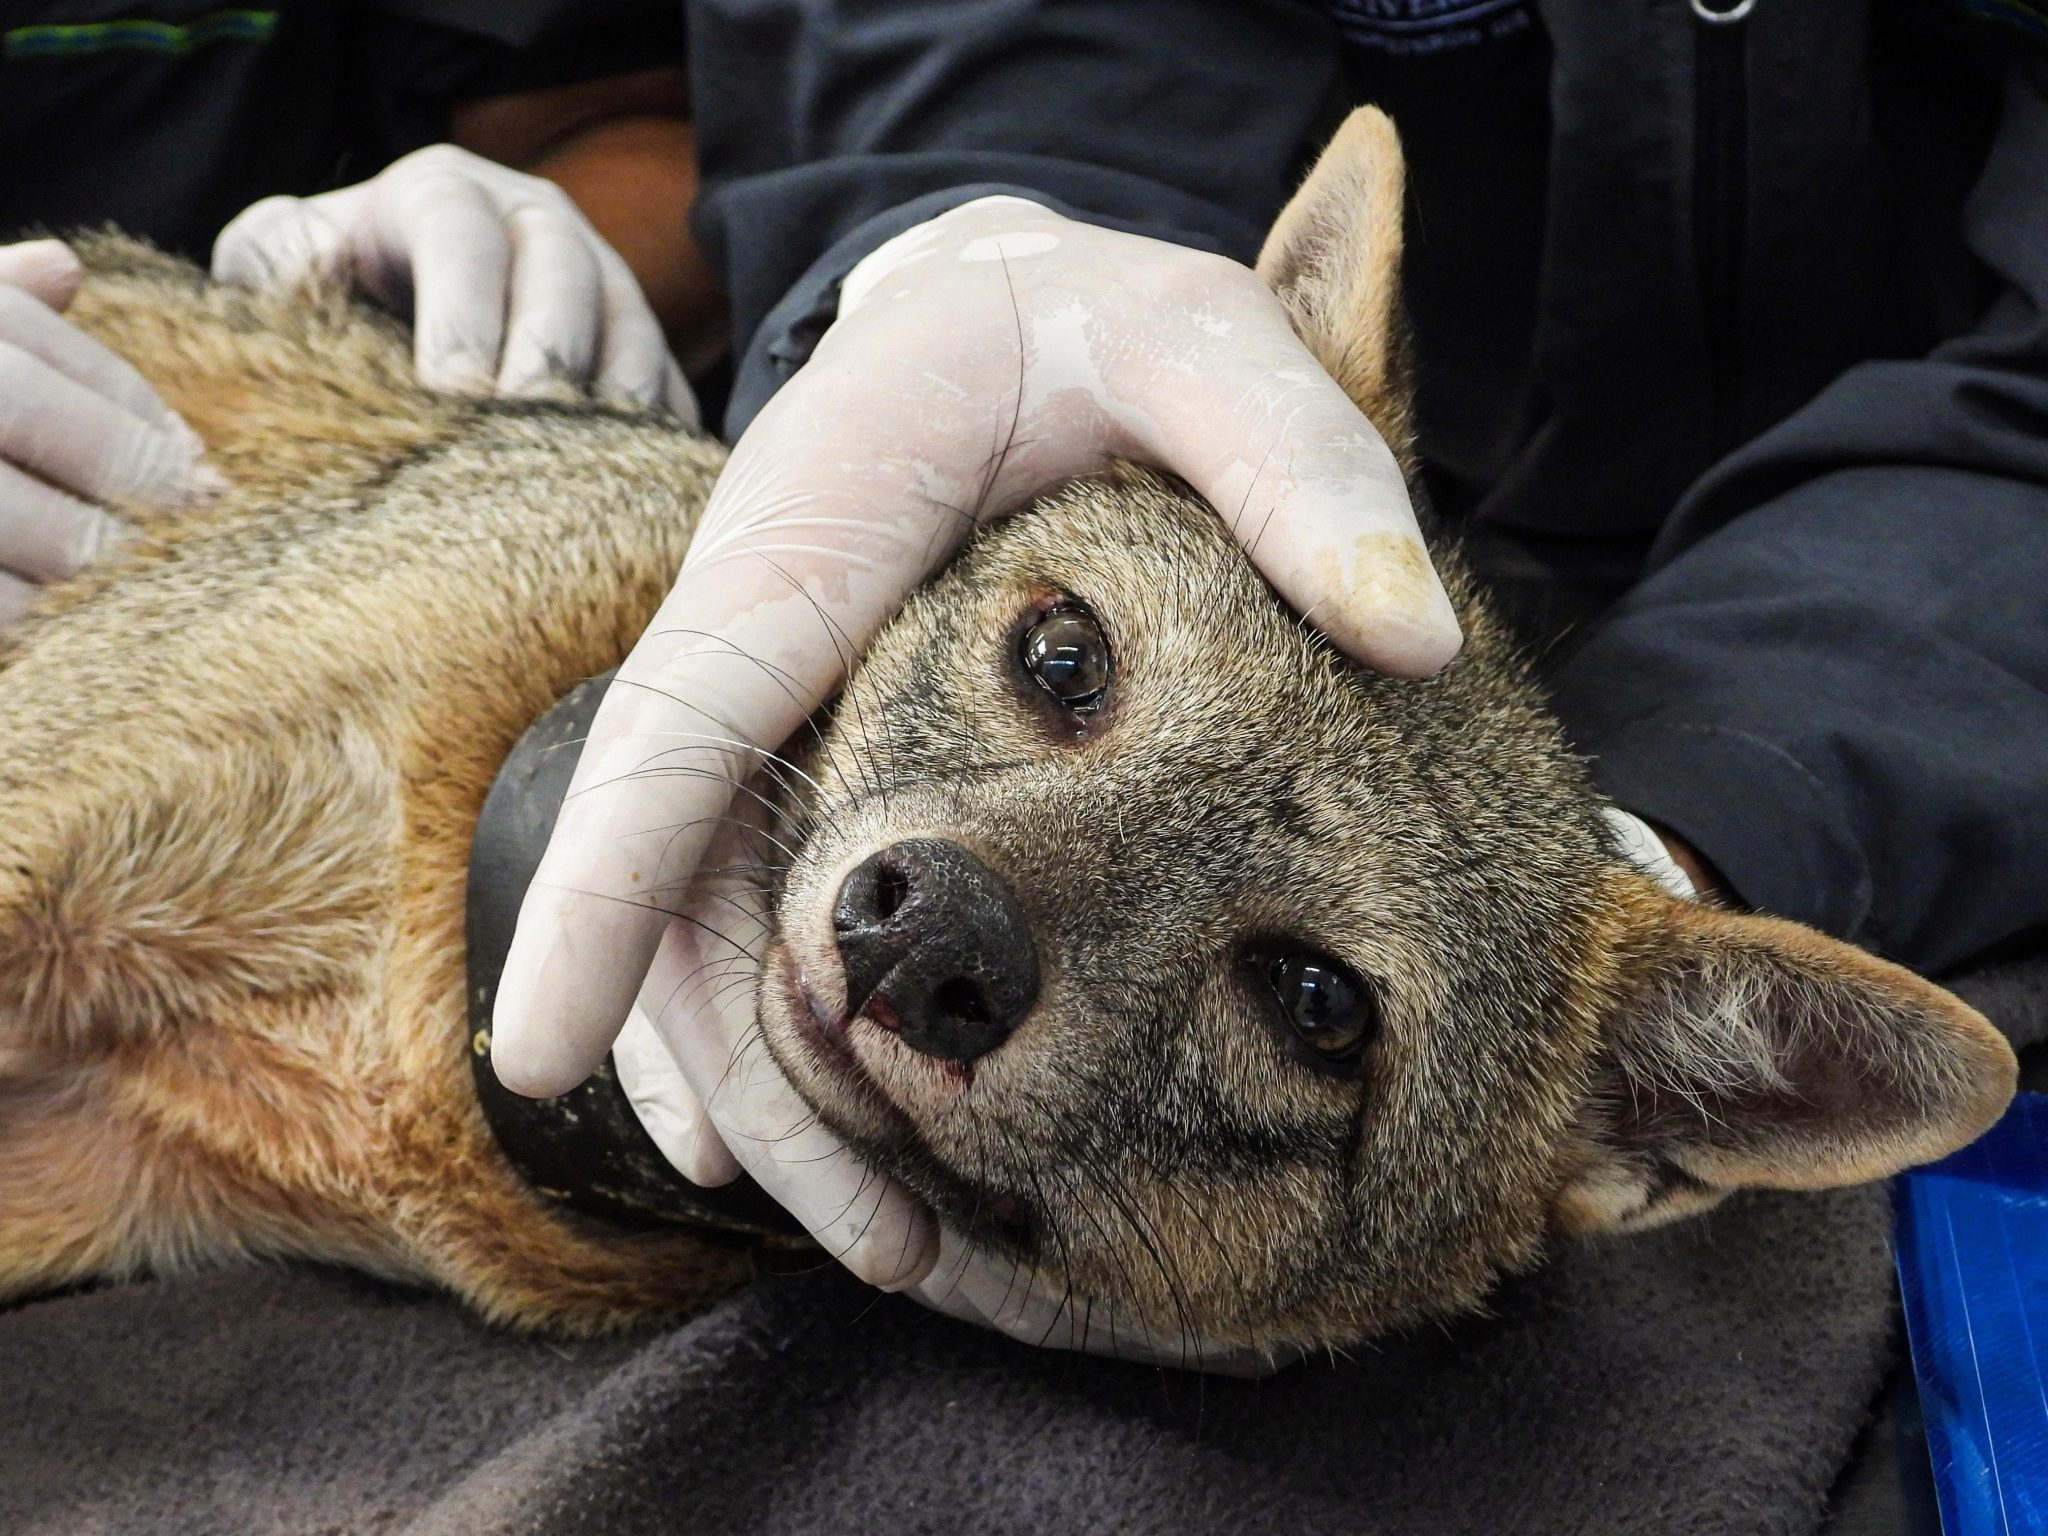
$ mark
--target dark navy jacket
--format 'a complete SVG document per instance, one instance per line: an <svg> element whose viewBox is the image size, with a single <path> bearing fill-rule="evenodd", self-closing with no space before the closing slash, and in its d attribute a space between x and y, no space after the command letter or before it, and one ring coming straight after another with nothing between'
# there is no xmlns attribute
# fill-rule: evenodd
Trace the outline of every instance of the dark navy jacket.
<svg viewBox="0 0 2048 1536"><path fill-rule="evenodd" d="M682 37L668 0L283 0L245 7L227 0L6 0L0 7L0 242L33 231L64 231L110 223L204 263L219 230L248 204L271 194L310 195L361 180L412 149L446 137L450 103L571 83L679 61Z"/></svg>
<svg viewBox="0 0 2048 1536"><path fill-rule="evenodd" d="M1740 19L1709 24L1684 0L698 0L689 11L705 187L697 227L730 287L741 350L730 427L737 429L808 353L854 260L908 224L990 190L1022 191L1078 217L1249 258L1277 206L1346 107L1373 99L1392 109L1411 154L1409 270L1429 492L1522 613L1576 621L1553 675L1557 706L1613 797L1692 840L1746 900L1936 970L2048 922L2048 23L2031 0L1699 0Z"/></svg>

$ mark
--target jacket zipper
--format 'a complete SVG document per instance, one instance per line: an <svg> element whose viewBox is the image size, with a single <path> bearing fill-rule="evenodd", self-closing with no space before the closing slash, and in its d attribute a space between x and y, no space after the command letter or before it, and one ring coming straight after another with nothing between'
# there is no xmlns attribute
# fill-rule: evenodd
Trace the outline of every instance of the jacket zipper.
<svg viewBox="0 0 2048 1536"><path fill-rule="evenodd" d="M1742 364L1742 277L1746 236L1747 140L1746 18L1758 0L1690 0L1695 19L1695 127L1693 203L1694 254L1700 293L1708 378L1708 447L1713 458L1718 459L1739 441Z"/></svg>

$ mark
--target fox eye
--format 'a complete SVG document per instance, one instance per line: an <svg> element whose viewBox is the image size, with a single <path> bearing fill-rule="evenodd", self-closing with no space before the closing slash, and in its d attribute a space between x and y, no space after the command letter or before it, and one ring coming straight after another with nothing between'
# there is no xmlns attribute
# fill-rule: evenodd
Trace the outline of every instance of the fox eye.
<svg viewBox="0 0 2048 1536"><path fill-rule="evenodd" d="M1282 1012L1297 1038L1321 1063L1347 1069L1358 1061L1377 1028L1377 1004L1371 991L1354 973L1333 959L1311 952L1291 952L1272 957L1264 971Z"/></svg>
<svg viewBox="0 0 2048 1536"><path fill-rule="evenodd" d="M1076 603L1064 603L1048 611L1022 635L1019 654L1022 666L1032 679L1066 709L1078 714L1090 714L1101 707L1110 683L1111 661L1108 645L1099 623L1088 610Z"/></svg>

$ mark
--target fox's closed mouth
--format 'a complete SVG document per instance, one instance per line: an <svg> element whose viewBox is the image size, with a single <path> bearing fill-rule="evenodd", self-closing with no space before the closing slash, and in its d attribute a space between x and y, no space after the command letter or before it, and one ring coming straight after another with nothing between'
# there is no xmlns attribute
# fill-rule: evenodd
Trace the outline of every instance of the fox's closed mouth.
<svg viewBox="0 0 2048 1536"><path fill-rule="evenodd" d="M849 1034L855 1017L826 1008L808 986L802 972L792 963L785 962L784 989L800 1033L818 1064L851 1086L889 1102L887 1095L859 1059Z"/></svg>
<svg viewBox="0 0 2048 1536"><path fill-rule="evenodd" d="M852 1021L850 1016L833 1012L825 1008L811 991L801 973L792 967L789 972L787 987L807 1037L827 1055L865 1080L867 1075L854 1056L848 1033Z"/></svg>
<svg viewBox="0 0 2048 1536"><path fill-rule="evenodd" d="M873 999L858 1012L833 1011L817 997L794 962L784 959L782 986L799 1037L807 1044L812 1066L881 1107L906 1135L914 1135L907 1111L861 1059L851 1035L857 1023L893 1036L897 1027L893 1010L885 1000ZM966 1087L974 1081L971 1063L943 1061L931 1064L954 1087ZM828 1120L833 1118L813 1096L806 1095Z"/></svg>

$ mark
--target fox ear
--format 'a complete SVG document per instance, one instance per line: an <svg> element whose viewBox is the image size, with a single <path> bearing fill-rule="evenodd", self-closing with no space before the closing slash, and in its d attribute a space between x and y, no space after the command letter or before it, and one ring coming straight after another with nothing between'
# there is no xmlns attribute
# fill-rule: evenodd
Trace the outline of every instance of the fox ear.
<svg viewBox="0 0 2048 1536"><path fill-rule="evenodd" d="M1399 300L1405 165L1394 125L1379 109L1368 107L1351 112L1270 230L1255 268L1281 300L1299 337L1374 424L1407 467L1411 444Z"/></svg>
<svg viewBox="0 0 2048 1536"><path fill-rule="evenodd" d="M1556 1226L1569 1232L1649 1226L1709 1206L1737 1187L1812 1189L1866 1182L1945 1155L1973 1141L1997 1120L2014 1094L2017 1063L2007 1042L1982 1016L1947 992L1901 968L1788 921L1733 914L1632 889L1633 936L1622 959L1622 987L1607 1020L1593 1091L1584 1110L1585 1152L1553 1206Z"/></svg>

